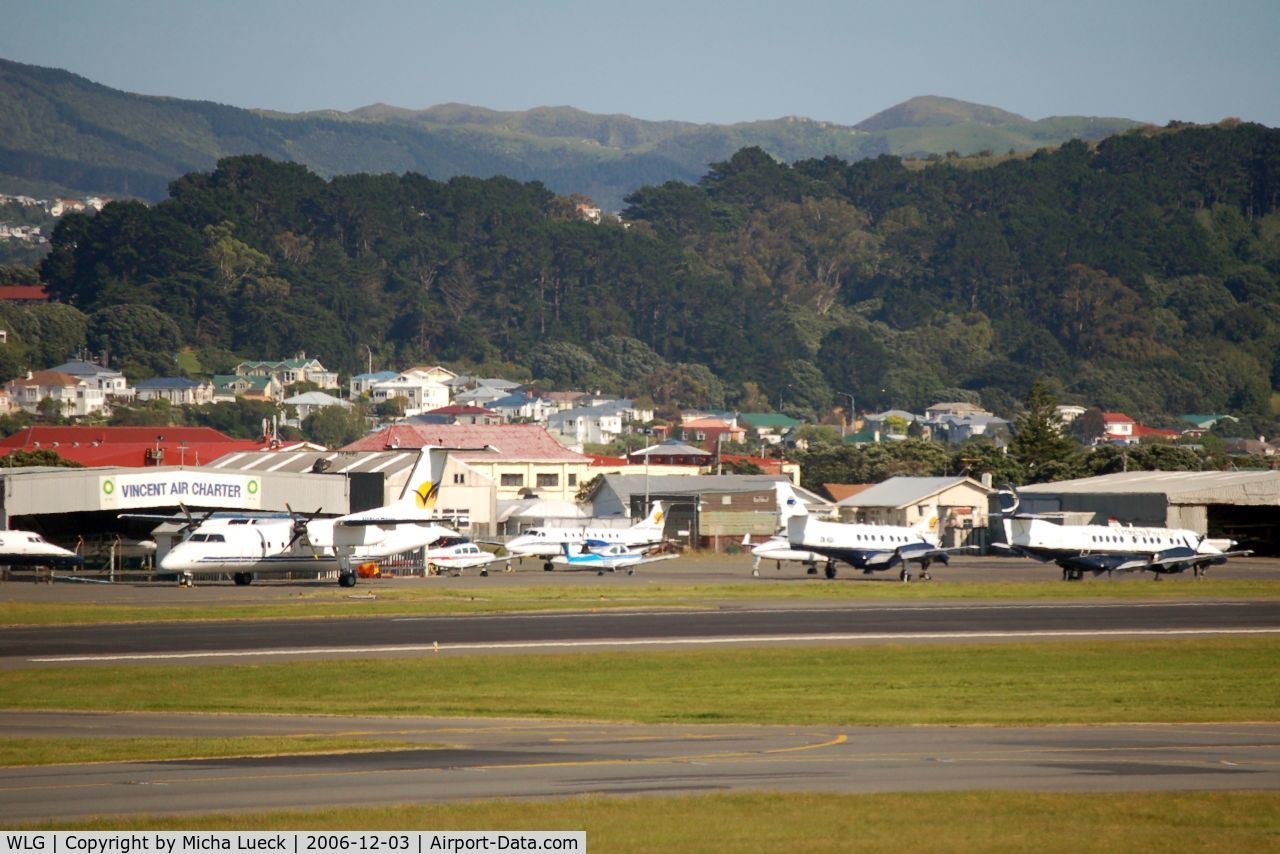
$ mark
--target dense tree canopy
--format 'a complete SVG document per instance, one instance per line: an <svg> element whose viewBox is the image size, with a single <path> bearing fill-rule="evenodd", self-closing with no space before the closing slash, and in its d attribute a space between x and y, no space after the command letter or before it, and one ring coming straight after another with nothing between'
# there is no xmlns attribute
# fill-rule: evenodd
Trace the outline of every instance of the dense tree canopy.
<svg viewBox="0 0 1280 854"><path fill-rule="evenodd" d="M860 408L918 408L956 390L1010 417L1036 377L1045 376L1060 401L1096 404L1150 420L1187 412L1232 411L1268 419L1280 364L1280 131L1243 125L1151 129L977 167L958 157L921 167L887 156L850 164L831 158L785 165L752 148L714 166L697 186L669 183L632 194L622 222L585 223L541 184L511 180L358 175L325 181L300 166L250 155L222 160L215 171L181 177L161 204L114 203L95 217L64 216L40 271L52 295L91 319L88 335L99 342L111 309L149 306L176 323L181 345L257 358L279 358L303 349L344 372L362 368L367 345L379 363L524 364L541 380L652 396L660 405L732 406L747 398L781 402L797 415L812 416L855 394ZM166 331L147 323L153 350L171 347ZM154 362L132 357L152 371L173 354L157 351Z"/></svg>

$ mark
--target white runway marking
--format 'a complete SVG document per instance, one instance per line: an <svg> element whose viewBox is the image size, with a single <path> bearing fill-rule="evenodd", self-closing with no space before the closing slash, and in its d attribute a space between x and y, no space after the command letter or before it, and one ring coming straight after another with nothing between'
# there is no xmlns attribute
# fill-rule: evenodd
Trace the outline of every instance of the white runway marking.
<svg viewBox="0 0 1280 854"><path fill-rule="evenodd" d="M1280 628L1199 628L1195 629L1155 629L935 632L895 633L891 632L729 636L718 637L489 642L371 646L298 648L61 656L29 658L29 662L56 663L130 661L163 661L217 658L254 658L315 655L468 651L539 650L656 646L702 646L723 644L801 642L1018 639L1055 638L1162 637L1180 636L1280 634Z"/></svg>

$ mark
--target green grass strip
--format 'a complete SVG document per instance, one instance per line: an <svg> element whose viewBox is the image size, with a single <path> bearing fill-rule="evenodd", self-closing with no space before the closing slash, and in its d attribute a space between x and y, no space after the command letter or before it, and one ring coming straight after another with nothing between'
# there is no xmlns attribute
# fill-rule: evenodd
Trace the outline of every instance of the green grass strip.
<svg viewBox="0 0 1280 854"><path fill-rule="evenodd" d="M369 616L398 616L654 607L710 607L725 603L763 601L900 601L917 602L962 600L1035 601L1280 599L1280 580L1210 579L1197 583L1182 578L1154 584L1151 580L1129 579L1073 583L1048 582L935 582L906 584L869 580L823 580L798 577L784 583L766 579L726 585L679 585L646 578L635 583L574 587L532 588L469 587L446 590L425 579L420 586L367 583L352 592L339 589L300 588L295 596L245 604L201 601L189 605L7 602L0 605L0 625L36 625Z"/></svg>
<svg viewBox="0 0 1280 854"><path fill-rule="evenodd" d="M14 670L0 680L0 708L372 715L503 716L657 722L703 722L861 724L1002 724L1280 720L1280 640L1268 636L1194 639L1023 644L781 648L741 648L686 652L555 655L455 656L192 667L165 665Z"/></svg>
<svg viewBox="0 0 1280 854"><path fill-rule="evenodd" d="M347 737L288 735L212 738L139 737L103 738L6 738L0 741L0 766L23 766L96 762L134 761L316 754L381 750L429 749L438 745L391 740L367 740Z"/></svg>
<svg viewBox="0 0 1280 854"><path fill-rule="evenodd" d="M585 830L588 850L624 853L662 851L699 852L781 851L792 852L884 852L997 851L1057 852L1210 851L1275 851L1280 844L1280 794L1253 792L1161 792L1086 794L978 791L856 795L763 793L631 798L593 796L549 801L489 801L459 804L180 816L165 818L134 817L25 825L21 829L161 831L262 830Z"/></svg>

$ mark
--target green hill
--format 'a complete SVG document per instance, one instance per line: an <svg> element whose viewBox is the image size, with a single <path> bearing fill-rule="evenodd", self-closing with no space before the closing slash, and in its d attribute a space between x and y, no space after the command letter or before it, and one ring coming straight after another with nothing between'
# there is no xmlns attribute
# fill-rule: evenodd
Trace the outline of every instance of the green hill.
<svg viewBox="0 0 1280 854"><path fill-rule="evenodd" d="M741 148L754 145L787 162L833 155L850 161L883 154L917 155L1034 149L1074 138L1097 139L1134 127L1129 120L1064 117L1034 122L993 108L940 98L917 98L878 114L854 128L797 117L729 125L645 121L622 115L597 115L566 107L542 107L520 112L504 112L452 103L416 111L378 104L345 113L331 111L291 114L248 110L207 102L136 95L105 87L69 72L0 60L0 191L57 194L96 194L156 201L166 196L169 182L187 172L208 170L225 155L256 154L302 163L321 176L418 172L440 181L460 175L538 180L558 194L583 193L611 211L623 209L625 197L640 187L672 181L697 182L712 162L724 160Z"/></svg>

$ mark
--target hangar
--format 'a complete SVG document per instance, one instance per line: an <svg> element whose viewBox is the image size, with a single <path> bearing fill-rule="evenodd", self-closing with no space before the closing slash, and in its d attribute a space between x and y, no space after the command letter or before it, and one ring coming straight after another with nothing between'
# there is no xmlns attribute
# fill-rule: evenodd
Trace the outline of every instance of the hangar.
<svg viewBox="0 0 1280 854"><path fill-rule="evenodd" d="M1078 514L1080 524L1105 524L1110 518L1126 524L1185 528L1210 537L1235 539L1241 546L1265 554L1280 554L1280 472L1255 470L1222 472L1127 472L1019 488L1024 512Z"/></svg>

